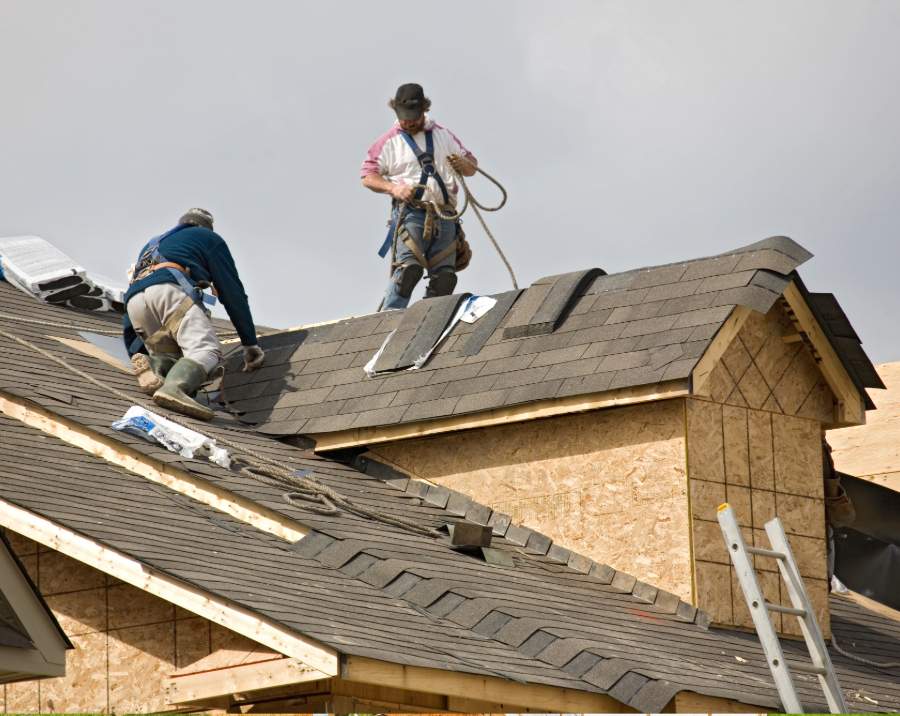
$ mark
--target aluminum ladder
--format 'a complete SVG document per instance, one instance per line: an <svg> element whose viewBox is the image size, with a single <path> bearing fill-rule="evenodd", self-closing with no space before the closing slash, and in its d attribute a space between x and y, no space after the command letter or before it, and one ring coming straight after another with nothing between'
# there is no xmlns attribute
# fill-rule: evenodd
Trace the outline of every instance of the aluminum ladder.
<svg viewBox="0 0 900 716"><path fill-rule="evenodd" d="M819 627L781 522L777 517L764 525L772 550L746 546L732 508L726 503L718 508L718 519L757 632L786 713L804 713L790 671L817 675L830 709L831 713L847 713L848 709ZM768 612L774 612L797 617L812 660L812 665L787 661ZM765 600L757 578L751 555L776 559L791 599L792 607L769 604Z"/></svg>

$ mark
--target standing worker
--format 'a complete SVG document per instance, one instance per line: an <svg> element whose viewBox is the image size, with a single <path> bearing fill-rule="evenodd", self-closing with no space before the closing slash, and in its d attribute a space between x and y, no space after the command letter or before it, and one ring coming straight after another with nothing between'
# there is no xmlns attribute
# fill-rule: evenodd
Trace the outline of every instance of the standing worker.
<svg viewBox="0 0 900 716"><path fill-rule="evenodd" d="M144 248L132 272L131 284L125 295L126 313L123 336L141 389L159 405L202 420L212 420L213 410L192 400L197 390L220 365L222 348L203 301L214 303L215 299L203 294L202 289L210 286L225 308L243 344L245 372L257 369L263 363L264 353L259 347L247 297L228 247L222 238L213 231L213 216L205 210L194 208L185 214L174 229L150 241Z"/></svg>
<svg viewBox="0 0 900 716"><path fill-rule="evenodd" d="M411 83L400 86L389 105L397 114L397 122L369 148L361 173L362 185L377 193L393 196L392 226L379 253L383 258L390 249L394 234L397 228L396 258L381 310L406 308L413 290L427 268L429 280L424 298L453 294L457 281L456 272L467 266L471 253L457 222L440 219L426 199L434 199L443 214L454 214L459 186L448 166L467 178L475 174L475 158L448 129L436 124L426 113L432 104L420 85ZM402 206L403 210L399 228L395 226ZM416 185L427 185L427 191Z"/></svg>

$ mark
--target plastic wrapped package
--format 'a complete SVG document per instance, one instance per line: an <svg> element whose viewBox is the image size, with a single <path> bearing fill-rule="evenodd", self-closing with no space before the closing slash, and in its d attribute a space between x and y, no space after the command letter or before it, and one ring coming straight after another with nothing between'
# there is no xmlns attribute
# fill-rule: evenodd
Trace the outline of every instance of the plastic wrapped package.
<svg viewBox="0 0 900 716"><path fill-rule="evenodd" d="M154 413L137 406L132 406L121 419L111 424L114 429L154 442L158 442L169 450L187 458L198 456L205 456L211 461L225 468L230 468L230 457L227 450L216 445L216 441L189 429L176 424Z"/></svg>
<svg viewBox="0 0 900 716"><path fill-rule="evenodd" d="M86 271L77 263L43 239L33 236L0 238L0 265L4 278L19 289L40 299L53 303L58 303L89 292L92 287L87 282Z"/></svg>

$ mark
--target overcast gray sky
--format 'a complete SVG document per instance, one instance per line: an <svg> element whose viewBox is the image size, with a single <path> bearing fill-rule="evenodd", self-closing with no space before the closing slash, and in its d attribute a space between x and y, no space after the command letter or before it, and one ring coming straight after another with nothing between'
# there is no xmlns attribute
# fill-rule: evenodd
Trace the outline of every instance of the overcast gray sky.
<svg viewBox="0 0 900 716"><path fill-rule="evenodd" d="M715 254L779 234L790 236L816 255L799 270L810 290L835 292L876 363L900 360L900 203L897 199L900 170L900 3L888 0L589 2L468 1L437 2L202 2L0 1L0 236L37 235L49 240L90 270L119 277L146 240L170 228L191 205L208 208L236 258L257 323L286 327L372 312L380 301L389 268L376 254L386 231L388 200L362 188L358 172L367 148L395 119L385 103L402 82L420 82L433 101L432 117L449 127L510 192L508 205L486 218L524 286L543 276L597 266L612 272ZM473 215L464 223L475 254L470 268L460 275L459 290L484 294L510 289L509 277ZM495 191L479 176L470 185L484 203L494 203Z"/></svg>

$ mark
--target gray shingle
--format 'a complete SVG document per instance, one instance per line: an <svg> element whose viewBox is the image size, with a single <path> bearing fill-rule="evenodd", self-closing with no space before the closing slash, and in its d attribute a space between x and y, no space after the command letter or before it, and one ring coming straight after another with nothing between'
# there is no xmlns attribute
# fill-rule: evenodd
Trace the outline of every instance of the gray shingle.
<svg viewBox="0 0 900 716"><path fill-rule="evenodd" d="M338 431L350 428L354 420L357 416L352 414L348 415L335 415L327 417L313 418L308 421L304 428L307 433L312 434Z"/></svg>
<svg viewBox="0 0 900 716"><path fill-rule="evenodd" d="M417 403L410 405L402 418L402 422L410 422L420 420L425 420L452 414L455 406L459 399L455 398L441 399L427 402Z"/></svg>
<svg viewBox="0 0 900 716"><path fill-rule="evenodd" d="M412 366L422 356L432 350L447 327L461 302L468 298L471 294L463 293L449 296L442 296L426 300L429 309L422 323L416 330L402 356L397 360L395 368L400 369ZM381 358L376 366L381 364Z"/></svg>
<svg viewBox="0 0 900 716"><path fill-rule="evenodd" d="M302 344L295 349L290 359L292 363L304 360L323 358L332 356L341 345L341 342L331 343L320 343Z"/></svg>
<svg viewBox="0 0 900 716"><path fill-rule="evenodd" d="M634 277L631 284L631 289L637 289L647 287L651 287L663 284L673 283L681 280L688 267L687 263L666 266L656 268L642 269L634 272Z"/></svg>
<svg viewBox="0 0 900 716"><path fill-rule="evenodd" d="M633 336L640 336L663 331L670 329L680 317L678 316L667 316L663 317L651 318L644 320L638 320L628 323L620 334L620 338L627 338Z"/></svg>
<svg viewBox="0 0 900 716"><path fill-rule="evenodd" d="M714 294L699 294L701 295L688 296L669 300L661 308L657 314L661 316L684 313L688 311L692 311L706 308L710 306L715 296Z"/></svg>
<svg viewBox="0 0 900 716"><path fill-rule="evenodd" d="M661 346L673 344L688 340L694 334L694 329L689 327L669 330L658 333L642 336L635 346L635 350L642 350L655 348Z"/></svg>
<svg viewBox="0 0 900 716"><path fill-rule="evenodd" d="M320 403L326 400L333 390L332 386L318 389L290 392L286 392L281 394L277 404L278 408L296 407L300 406Z"/></svg>
<svg viewBox="0 0 900 716"><path fill-rule="evenodd" d="M683 280L676 283L667 284L653 287L645 297L645 302L667 301L673 299L691 295L699 289L702 281L698 279L693 281Z"/></svg>
<svg viewBox="0 0 900 716"><path fill-rule="evenodd" d="M356 383L338 386L333 388L329 396L329 400L360 398L373 395L379 392L379 389L384 381L380 377Z"/></svg>
<svg viewBox="0 0 900 716"><path fill-rule="evenodd" d="M524 355L518 355L486 362L478 365L479 376L500 374L527 368L534 359L535 355L532 353Z"/></svg>
<svg viewBox="0 0 900 716"><path fill-rule="evenodd" d="M613 324L593 327L576 331L570 340L569 346L576 346L574 345L608 342L618 338L626 324ZM582 357L591 357L584 353Z"/></svg>
<svg viewBox="0 0 900 716"><path fill-rule="evenodd" d="M312 388L318 388L330 386L342 385L355 382L365 378L365 372L360 368L346 368L348 369L338 370L320 374Z"/></svg>
<svg viewBox="0 0 900 716"><path fill-rule="evenodd" d="M330 402L318 403L299 406L290 410L289 416L292 420L317 418L336 415L340 413L345 401L332 401Z"/></svg>
<svg viewBox="0 0 900 716"><path fill-rule="evenodd" d="M391 404L395 406L404 405L409 405L414 403L425 402L438 399L446 388L448 384L442 383L435 385L431 385L399 391L395 394ZM428 378L430 375L425 374Z"/></svg>
<svg viewBox="0 0 900 716"><path fill-rule="evenodd" d="M713 276L702 281L701 285L696 292L698 294L702 293L715 292L744 286L748 284L755 274L757 270L750 270L717 276Z"/></svg>
<svg viewBox="0 0 900 716"><path fill-rule="evenodd" d="M341 354L343 355L332 356L314 359L309 360L303 369L298 374L322 373L340 370L348 367L353 358L352 354Z"/></svg>
<svg viewBox="0 0 900 716"><path fill-rule="evenodd" d="M601 309L599 310L592 310L581 314L571 315L563 321L557 330L558 333L577 331L603 325L612 313L614 309Z"/></svg>
<svg viewBox="0 0 900 716"><path fill-rule="evenodd" d="M723 256L692 262L682 277L681 281L689 281L693 279L704 279L709 277L732 273L740 260L741 256Z"/></svg>
<svg viewBox="0 0 900 716"><path fill-rule="evenodd" d="M685 360L675 361L668 365L662 377L663 381L689 377L699 358L691 358Z"/></svg>
<svg viewBox="0 0 900 716"><path fill-rule="evenodd" d="M750 285L742 288L738 288L722 291L717 294L713 302L712 306L742 305L765 314L780 297L781 293L776 293L760 286Z"/></svg>
<svg viewBox="0 0 900 716"><path fill-rule="evenodd" d="M460 414L484 411L499 407L504 404L510 389L505 389L501 390L493 390L488 392L465 396L461 397L454 409L454 414Z"/></svg>
<svg viewBox="0 0 900 716"><path fill-rule="evenodd" d="M641 289L614 291L607 293L601 293L598 297L591 311L597 311L603 309L610 309L623 306L628 306L641 303L648 294L650 290L649 288L639 288Z"/></svg>
<svg viewBox="0 0 900 716"><path fill-rule="evenodd" d="M328 336L328 342L343 341L371 335L379 326L382 320L382 316L376 314L372 316L357 319L353 319L335 324Z"/></svg>
<svg viewBox="0 0 900 716"><path fill-rule="evenodd" d="M430 372L420 370L418 371L405 372L397 375L389 375L384 378L380 388L380 392L401 392L405 390L419 387L426 385L432 376Z"/></svg>
<svg viewBox="0 0 900 716"><path fill-rule="evenodd" d="M531 337L520 342L517 355L523 355L537 353L566 347L571 337L570 333L554 333L556 334Z"/></svg>
<svg viewBox="0 0 900 716"><path fill-rule="evenodd" d="M407 406L394 406L358 412L351 426L355 428L394 424L399 421L407 410Z"/></svg>
<svg viewBox="0 0 900 716"><path fill-rule="evenodd" d="M444 389L440 397L445 398L450 398L485 392L489 391L498 378L497 374L486 376L459 380L446 384ZM505 376L498 376L502 378Z"/></svg>
<svg viewBox="0 0 900 716"><path fill-rule="evenodd" d="M501 342L482 348L477 355L473 355L466 358L466 363L484 362L512 356L516 353L520 341L514 340Z"/></svg>
<svg viewBox="0 0 900 716"><path fill-rule="evenodd" d="M539 328L548 333L553 331L576 298L581 295L584 288L597 276L606 273L599 269L594 268L587 270L562 275L554 282L550 292L535 312L529 323L532 328L531 336L535 334L534 329Z"/></svg>
<svg viewBox="0 0 900 716"><path fill-rule="evenodd" d="M654 370L650 366L617 371L610 384L610 389L615 389L639 385L648 385L661 381L665 368Z"/></svg>
<svg viewBox="0 0 900 716"><path fill-rule="evenodd" d="M683 351L680 344L673 344L657 350L651 350L650 361L650 367L655 370L669 364L683 355Z"/></svg>
<svg viewBox="0 0 900 716"><path fill-rule="evenodd" d="M578 376L589 375L595 372L602 358L596 357L592 358L572 361L553 365L545 377L550 380L561 378L568 378Z"/></svg>
<svg viewBox="0 0 900 716"><path fill-rule="evenodd" d="M527 327L538 308L550 292L552 285L548 284L540 284L536 282L519 296L505 324L503 331L504 338L512 338L527 334Z"/></svg>
<svg viewBox="0 0 900 716"><path fill-rule="evenodd" d="M575 377L565 379L562 385L557 392L556 396L561 398L572 395L590 394L605 391L609 388L615 373L604 373Z"/></svg>
<svg viewBox="0 0 900 716"><path fill-rule="evenodd" d="M648 303L643 303L631 306L616 308L607 319L606 325L628 322L651 318L655 317L666 302L662 301Z"/></svg>
<svg viewBox="0 0 900 716"><path fill-rule="evenodd" d="M565 363L579 359L588 347L587 343L554 350L549 350L539 353L534 359L530 365L531 370L542 366L553 366Z"/></svg>
<svg viewBox="0 0 900 716"><path fill-rule="evenodd" d="M650 360L650 351L643 351L639 352L623 353L605 356L596 372L603 372L624 370L634 368L638 368L647 365Z"/></svg>
<svg viewBox="0 0 900 716"><path fill-rule="evenodd" d="M467 364L436 370L430 373L430 385L448 383L475 377L481 370L484 364L475 363L477 364Z"/></svg>
<svg viewBox="0 0 900 716"><path fill-rule="evenodd" d="M493 387L497 390L535 383L541 382L549 370L549 366L545 365L537 368L531 368L523 370L500 374L499 376L489 376L494 382Z"/></svg>
<svg viewBox="0 0 900 716"><path fill-rule="evenodd" d="M671 327L676 328L694 327L711 323L721 322L725 320L731 312L733 304L727 305L720 304L716 307L690 312L680 315ZM718 296L716 301L718 304Z"/></svg>
<svg viewBox="0 0 900 716"><path fill-rule="evenodd" d="M505 400L505 404L509 405L546 399L553 398L562 383L562 379L551 381L546 381L542 383L520 386L512 389Z"/></svg>

